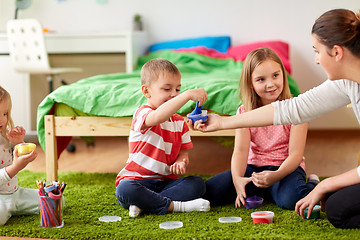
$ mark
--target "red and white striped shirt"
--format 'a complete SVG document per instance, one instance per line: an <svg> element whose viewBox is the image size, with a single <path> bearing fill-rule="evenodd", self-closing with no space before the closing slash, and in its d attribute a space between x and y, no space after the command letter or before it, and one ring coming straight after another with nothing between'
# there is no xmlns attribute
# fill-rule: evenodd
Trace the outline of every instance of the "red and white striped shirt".
<svg viewBox="0 0 360 240"><path fill-rule="evenodd" d="M176 160L180 151L183 150L191 149L193 146L190 138L189 129L183 117L177 114L173 115L170 120L143 130L140 129L144 123L147 116L150 112L155 111L149 105L141 105L134 114L129 137L129 157L125 166L118 174L116 180L116 187L121 180L128 179L151 180L163 180L176 179L179 177L170 172L170 167Z"/></svg>

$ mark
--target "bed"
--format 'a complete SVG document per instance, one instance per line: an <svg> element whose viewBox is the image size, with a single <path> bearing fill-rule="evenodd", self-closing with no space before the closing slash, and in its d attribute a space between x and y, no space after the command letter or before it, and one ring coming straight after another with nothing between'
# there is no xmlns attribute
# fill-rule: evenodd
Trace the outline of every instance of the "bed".
<svg viewBox="0 0 360 240"><path fill-rule="evenodd" d="M288 74L288 78L291 92L295 97L300 93L297 84L291 76L291 66L289 60L289 47L287 43L280 41L269 41L230 46L230 37L209 37L177 41L157 44L150 47L150 53L140 57L137 66L132 73L118 73L99 75L80 80L72 84L62 86L46 96L39 106L37 114L37 127L39 142L46 154L46 168L47 180L57 180L57 159L68 144L73 136L129 136L132 115L137 107L147 102L140 90L140 71L143 64L154 58L164 58L174 63L180 70L182 77L182 91L195 88L204 88L208 94L208 99L204 105L205 109L225 115L234 115L241 102L238 97L238 87L243 61L248 53L252 50L261 47L269 47L276 51L283 61ZM191 132L191 136L234 136L234 130L227 130L211 133ZM183 116L192 111L196 103L190 101L177 112Z"/></svg>

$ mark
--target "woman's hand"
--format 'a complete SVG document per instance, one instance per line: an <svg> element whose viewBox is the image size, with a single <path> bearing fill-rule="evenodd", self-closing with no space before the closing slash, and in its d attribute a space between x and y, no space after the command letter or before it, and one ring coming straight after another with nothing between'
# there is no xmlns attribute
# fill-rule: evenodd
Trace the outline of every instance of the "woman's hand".
<svg viewBox="0 0 360 240"><path fill-rule="evenodd" d="M6 135L9 141L13 143L15 145L19 144L24 142L24 138L25 134L26 133L24 128L20 126L16 126L15 128L11 129L9 133L6 133Z"/></svg>
<svg viewBox="0 0 360 240"><path fill-rule="evenodd" d="M321 210L325 212L325 207L324 203L325 197L325 192L320 189L322 189L321 182L305 197L301 199L296 203L295 208L295 212L304 219L304 211L308 206L308 212L307 217L309 218L313 209L314 206L320 202L321 204Z"/></svg>
<svg viewBox="0 0 360 240"><path fill-rule="evenodd" d="M278 181L277 175L276 171L261 171L263 172L255 173L255 171L252 175L252 180L255 186L259 187L260 188L267 188L271 186L276 182Z"/></svg>

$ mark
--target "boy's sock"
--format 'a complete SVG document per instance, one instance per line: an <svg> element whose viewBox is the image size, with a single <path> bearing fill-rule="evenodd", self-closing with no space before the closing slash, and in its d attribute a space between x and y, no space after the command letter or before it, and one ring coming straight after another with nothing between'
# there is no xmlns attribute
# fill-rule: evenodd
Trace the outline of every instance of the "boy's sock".
<svg viewBox="0 0 360 240"><path fill-rule="evenodd" d="M173 211L174 212L182 212L199 211L208 212L210 209L210 202L207 200L200 198L194 200L183 202L177 201L173 201L174 206Z"/></svg>
<svg viewBox="0 0 360 240"><path fill-rule="evenodd" d="M132 217L136 217L143 211L135 205L130 205L129 208L129 216Z"/></svg>
<svg viewBox="0 0 360 240"><path fill-rule="evenodd" d="M320 181L319 177L315 174L310 174L308 178L308 182L312 182L316 184L318 184Z"/></svg>

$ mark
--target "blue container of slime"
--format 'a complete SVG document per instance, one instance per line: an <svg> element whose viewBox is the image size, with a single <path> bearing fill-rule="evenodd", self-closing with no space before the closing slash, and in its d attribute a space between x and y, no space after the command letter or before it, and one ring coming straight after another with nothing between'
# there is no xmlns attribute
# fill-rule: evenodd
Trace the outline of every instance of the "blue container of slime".
<svg viewBox="0 0 360 240"><path fill-rule="evenodd" d="M203 105L199 107L199 103L197 100L196 105L195 109L192 112L187 115L188 118L192 120L192 122L193 126L195 122L199 120L202 120L204 123L207 119L207 110L202 110Z"/></svg>

